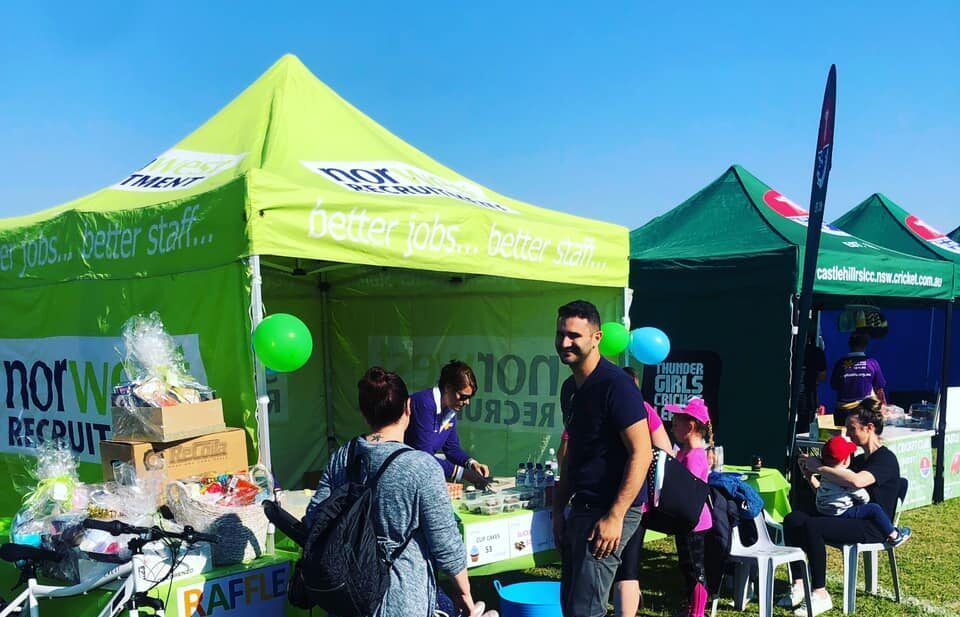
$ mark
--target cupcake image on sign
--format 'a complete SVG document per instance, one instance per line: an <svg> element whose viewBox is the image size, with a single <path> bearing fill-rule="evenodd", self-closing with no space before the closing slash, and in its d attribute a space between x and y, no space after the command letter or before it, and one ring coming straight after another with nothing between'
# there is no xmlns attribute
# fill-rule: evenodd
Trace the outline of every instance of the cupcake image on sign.
<svg viewBox="0 0 960 617"><path fill-rule="evenodd" d="M480 555L480 549L476 546L472 546L469 552L471 562L474 563L478 562Z"/></svg>
<svg viewBox="0 0 960 617"><path fill-rule="evenodd" d="M921 456L919 463L920 473L923 478L927 477L931 474L932 470L932 463L930 458L925 456Z"/></svg>
<svg viewBox="0 0 960 617"><path fill-rule="evenodd" d="M955 475L960 474L960 451L953 457L950 468L951 473Z"/></svg>

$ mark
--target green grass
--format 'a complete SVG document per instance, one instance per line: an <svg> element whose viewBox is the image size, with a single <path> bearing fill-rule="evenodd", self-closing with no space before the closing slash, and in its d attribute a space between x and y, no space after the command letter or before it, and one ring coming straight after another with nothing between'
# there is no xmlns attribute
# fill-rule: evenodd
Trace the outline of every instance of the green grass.
<svg viewBox="0 0 960 617"><path fill-rule="evenodd" d="M960 498L946 503L906 512L902 516L901 524L913 527L913 538L897 551L902 591L908 600L898 605L892 599L892 585L889 566L884 556L880 556L880 598L863 592L862 558L859 579L856 616L861 617L889 616L960 615ZM672 616L683 598L682 581L677 567L673 540L667 539L648 544L642 564L641 585L645 603L638 615L657 617ZM492 584L493 579L499 579L504 585L516 582L536 580L559 580L559 567L545 567L487 577L471 577L474 599L483 600L490 606L497 607L498 603ZM842 615L842 567L839 549L828 549L828 587L836 609L824 615ZM756 604L750 604L744 614L734 610L729 598L721 597L718 615L731 616L757 614ZM777 594L786 590L788 575L786 567L777 569ZM793 613L775 608L775 615L789 615Z"/></svg>

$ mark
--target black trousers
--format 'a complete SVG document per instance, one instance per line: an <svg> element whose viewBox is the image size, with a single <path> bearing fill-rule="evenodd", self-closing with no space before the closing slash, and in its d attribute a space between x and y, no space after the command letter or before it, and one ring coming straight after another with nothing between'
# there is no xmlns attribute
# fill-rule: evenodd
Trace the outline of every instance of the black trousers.
<svg viewBox="0 0 960 617"><path fill-rule="evenodd" d="M783 526L786 545L802 548L807 555L810 571L812 588L816 589L825 587L826 579L826 545L883 542L886 535L875 525L869 521L826 516L817 516L795 510L784 519ZM802 579L802 569L799 565L791 564L791 572L794 580Z"/></svg>
<svg viewBox="0 0 960 617"><path fill-rule="evenodd" d="M679 566L684 579L688 598L690 598L698 582L706 586L705 559L705 541L706 531L675 535L675 541Z"/></svg>

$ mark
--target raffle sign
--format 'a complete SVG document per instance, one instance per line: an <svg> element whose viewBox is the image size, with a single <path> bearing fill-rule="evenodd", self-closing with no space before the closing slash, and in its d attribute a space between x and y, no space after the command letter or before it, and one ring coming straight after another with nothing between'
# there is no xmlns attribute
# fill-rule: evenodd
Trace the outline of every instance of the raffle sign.
<svg viewBox="0 0 960 617"><path fill-rule="evenodd" d="M665 361L657 365L644 367L643 372L642 391L645 400L656 408L664 422L669 422L672 418L672 414L664 409L665 405L684 405L692 397L702 397L707 404L714 427L718 426L720 417L719 390L721 371L721 361L719 355L715 352L703 350L673 350Z"/></svg>

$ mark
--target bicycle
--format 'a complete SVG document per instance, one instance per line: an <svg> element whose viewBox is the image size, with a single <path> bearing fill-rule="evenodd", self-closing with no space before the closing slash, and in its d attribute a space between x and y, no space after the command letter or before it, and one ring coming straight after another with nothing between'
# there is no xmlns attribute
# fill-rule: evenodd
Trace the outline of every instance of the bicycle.
<svg viewBox="0 0 960 617"><path fill-rule="evenodd" d="M103 570L75 585L65 586L40 585L37 580L37 568L43 562L58 563L64 559L65 555L51 550L25 545L10 543L0 545L0 559L13 563L22 571L17 586L26 582L26 588L9 604L0 597L0 617L21 615L25 604L29 610L29 617L40 617L39 599L60 598L82 595L116 581L123 581L97 617L115 617L127 610L127 617L139 617L142 609L151 609L156 616L163 617L165 604L163 600L149 596L149 591L168 578L172 580L174 572L179 565L177 552L173 552L169 572L145 590L135 573L143 563L143 547L150 542L159 541L169 542L178 540L186 543L188 547L199 542L217 543L218 537L198 532L188 526L181 532L166 531L158 526L149 527L137 527L118 521L104 521L85 519L82 524L84 528L105 531L114 536L135 535L128 543L131 554L130 559L103 562Z"/></svg>

